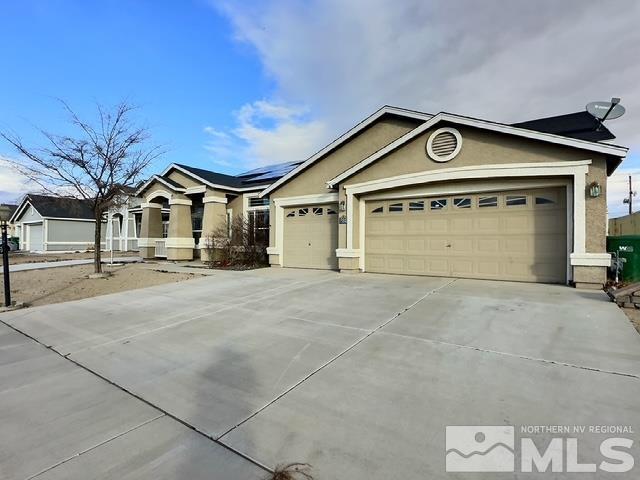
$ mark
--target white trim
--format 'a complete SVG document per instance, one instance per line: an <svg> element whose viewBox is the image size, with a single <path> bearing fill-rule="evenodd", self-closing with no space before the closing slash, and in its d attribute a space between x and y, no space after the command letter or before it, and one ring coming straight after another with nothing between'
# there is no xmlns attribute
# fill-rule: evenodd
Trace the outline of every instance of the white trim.
<svg viewBox="0 0 640 480"><path fill-rule="evenodd" d="M273 247L267 247L266 251L268 255L279 255L279 251L277 248Z"/></svg>
<svg viewBox="0 0 640 480"><path fill-rule="evenodd" d="M273 204L280 207L284 207L298 205L307 205L317 203L333 203L338 202L338 193L329 193L325 194L319 194L290 197L284 197L272 199Z"/></svg>
<svg viewBox="0 0 640 480"><path fill-rule="evenodd" d="M331 203L338 203L338 193L329 193L327 194L305 195L304 196L286 197L272 199L271 201L275 209L275 245L269 247L271 252L270 255L279 255L279 265L283 265L284 226L284 208L291 206Z"/></svg>
<svg viewBox="0 0 640 480"><path fill-rule="evenodd" d="M622 158L626 156L628 149L624 147L569 138L552 134L537 132L521 128L504 125L477 119L472 119L444 113L439 113L432 118L368 157L362 160L342 173L327 182L328 188L333 188L339 183L426 131L439 122L444 121L522 137L597 152ZM262 193L268 193L269 188Z"/></svg>
<svg viewBox="0 0 640 480"><path fill-rule="evenodd" d="M200 186L195 186L187 187L185 191L185 194L189 195L190 194L194 194L205 193L206 191L206 186L204 185L198 185Z"/></svg>
<svg viewBox="0 0 640 480"><path fill-rule="evenodd" d="M155 203L151 202L147 203L141 203L141 205L140 205L142 209L147 208L158 208L162 209L162 204Z"/></svg>
<svg viewBox="0 0 640 480"><path fill-rule="evenodd" d="M538 164L512 164L442 169L380 179L344 187L347 197L347 205L349 205L349 198L357 194L363 195L360 199L359 223L360 233L360 268L364 273L365 245L365 202L386 197L402 198L402 194L383 193L363 196L367 193L385 189L451 180L486 179L516 177L542 177L571 176L573 181L567 186L567 283L573 278L571 255L584 254L586 246L586 176L591 159L581 161L553 162ZM348 220L347 229L347 240L350 232L353 237L354 222ZM433 189L428 193L435 194L444 193L448 187L443 186L441 191ZM541 187L560 182L545 180L540 183ZM418 189L407 192L406 197L419 195ZM530 182L525 188L535 188ZM458 193L452 190L449 194ZM492 189L499 188L495 184Z"/></svg>
<svg viewBox="0 0 640 480"><path fill-rule="evenodd" d="M611 255L607 253L571 253L570 256L572 266L590 266L609 267L611 264Z"/></svg>
<svg viewBox="0 0 640 480"><path fill-rule="evenodd" d="M32 207L42 218L42 215L35 208L28 199L28 195L26 195L21 202L12 215L9 220L9 223L15 223L15 220L18 220L19 218L25 212L21 212L28 206Z"/></svg>
<svg viewBox="0 0 640 480"><path fill-rule="evenodd" d="M88 222L95 223L94 219L73 218L57 217L42 217L43 219L50 220L72 221L83 222ZM106 223L106 220L102 220L101 223Z"/></svg>
<svg viewBox="0 0 640 480"><path fill-rule="evenodd" d="M345 185L345 191L355 194L384 189L408 186L420 183L426 183L439 181L460 180L464 179L513 177L574 175L578 172L586 174L591 160L551 162L539 163L512 163L472 166L431 170L373 180L351 185Z"/></svg>
<svg viewBox="0 0 640 480"><path fill-rule="evenodd" d="M44 219L40 219L42 220L36 220L24 221L20 223L26 225L35 224L40 224L44 222Z"/></svg>
<svg viewBox="0 0 640 480"><path fill-rule="evenodd" d="M359 267L362 272L366 271L365 270L365 243L366 237L365 233L366 201L363 199L359 199L359 249L361 253L359 261Z"/></svg>
<svg viewBox="0 0 640 480"><path fill-rule="evenodd" d="M427 141L426 146L426 150L429 157L434 161L442 163L447 162L453 159L460 152L462 145L462 137L458 130L453 128L448 127L444 127L436 130L430 135ZM442 157L438 155L433 151L432 144L435 138L442 133L450 133L455 136L456 142L456 146L454 150L451 154Z"/></svg>
<svg viewBox="0 0 640 480"><path fill-rule="evenodd" d="M178 205L191 206L192 204L192 200L184 199L173 199L169 200L169 205Z"/></svg>
<svg viewBox="0 0 640 480"><path fill-rule="evenodd" d="M152 199L158 196L160 196L166 198L167 200L171 200L172 196L172 194L166 191L162 190L155 190L144 197L147 199Z"/></svg>
<svg viewBox="0 0 640 480"><path fill-rule="evenodd" d="M203 204L210 203L217 203L226 204L229 202L228 201L227 197L219 196L206 196L202 199Z"/></svg>
<svg viewBox="0 0 640 480"><path fill-rule="evenodd" d="M366 194L360 198L366 201L373 201L397 199L406 199L416 197L447 195L488 192L497 191L506 191L543 188L548 187L565 187L568 181L560 178L554 179L546 179L542 181L533 178L513 183L505 184L503 179L490 179L474 182L472 186L464 185L449 185L438 183L431 185L420 185L413 189L408 189L400 193L396 193L384 191Z"/></svg>
<svg viewBox="0 0 640 480"><path fill-rule="evenodd" d="M155 249L155 242L158 240L163 240L163 237L140 237L136 240L138 240L138 247L147 247L145 248L154 247Z"/></svg>
<svg viewBox="0 0 640 480"><path fill-rule="evenodd" d="M262 211L269 210L271 204L255 206L250 206L250 199L255 198L260 198L260 192L251 192L253 193L243 194L243 208L244 212L257 211Z"/></svg>
<svg viewBox="0 0 640 480"><path fill-rule="evenodd" d="M195 241L193 237L168 237L164 239L166 248L195 248Z"/></svg>
<svg viewBox="0 0 640 480"><path fill-rule="evenodd" d="M431 114L423 113L390 106L384 106L346 132L335 140L310 157L304 162L269 186L260 193L261 197L273 191L327 154L375 122L385 114L391 114L424 121L428 120L433 117Z"/></svg>
<svg viewBox="0 0 640 480"><path fill-rule="evenodd" d="M66 244L73 245L94 245L94 241L92 240L88 240L86 241L50 241L46 242L48 246L49 245L68 245ZM109 242L103 241L99 242L102 244L106 244Z"/></svg>
<svg viewBox="0 0 640 480"><path fill-rule="evenodd" d="M360 256L360 249L350 249L346 248L344 249L340 248L336 249L336 257L339 258L359 258Z"/></svg>
<svg viewBox="0 0 640 480"><path fill-rule="evenodd" d="M177 187L173 185L161 176L156 174L155 174L148 180L135 192L135 196L140 196L143 191L154 181L161 183L170 189L177 192L185 192L186 189L183 187Z"/></svg>
<svg viewBox="0 0 640 480"><path fill-rule="evenodd" d="M225 185L217 184L208 181L203 178L176 164L172 163L162 172L162 176L166 175L171 169L175 169L215 189L227 190L235 192L255 191L259 191L269 186L270 185L259 185L248 187L233 187Z"/></svg>

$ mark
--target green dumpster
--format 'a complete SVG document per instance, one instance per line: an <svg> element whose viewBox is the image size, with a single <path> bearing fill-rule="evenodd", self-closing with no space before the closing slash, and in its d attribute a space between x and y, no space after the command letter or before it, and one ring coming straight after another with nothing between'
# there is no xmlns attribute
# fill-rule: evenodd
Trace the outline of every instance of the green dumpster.
<svg viewBox="0 0 640 480"><path fill-rule="evenodd" d="M625 235L623 236L611 236L607 237L607 252L612 253L617 252L619 257L626 259L622 269L621 280L628 283L640 281L640 235Z"/></svg>

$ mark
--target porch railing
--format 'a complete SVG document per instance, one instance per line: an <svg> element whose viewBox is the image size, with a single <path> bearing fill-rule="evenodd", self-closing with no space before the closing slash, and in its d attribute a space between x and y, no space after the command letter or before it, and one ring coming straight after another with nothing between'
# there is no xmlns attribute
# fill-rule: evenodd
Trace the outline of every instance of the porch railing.
<svg viewBox="0 0 640 480"><path fill-rule="evenodd" d="M155 243L155 257L167 258L166 244L164 239L162 240L156 240Z"/></svg>

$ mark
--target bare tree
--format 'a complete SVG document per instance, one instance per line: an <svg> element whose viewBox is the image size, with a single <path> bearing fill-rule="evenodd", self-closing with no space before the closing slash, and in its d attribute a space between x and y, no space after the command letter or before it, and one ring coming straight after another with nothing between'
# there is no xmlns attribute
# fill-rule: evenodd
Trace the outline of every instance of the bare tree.
<svg viewBox="0 0 640 480"><path fill-rule="evenodd" d="M94 265L96 273L101 273L101 233L103 216L121 195L123 189L134 187L138 183L149 164L163 153L160 147L147 145L150 136L147 128L135 125L130 118L135 107L124 101L109 109L97 105L97 122L93 124L81 119L66 102L60 101L70 117L70 122L77 131L77 136L58 135L39 129L47 142L45 147L27 147L18 135L0 131L1 136L18 150L22 158L10 161L18 171L42 187L45 192L86 200L93 211L95 223L94 246Z"/></svg>

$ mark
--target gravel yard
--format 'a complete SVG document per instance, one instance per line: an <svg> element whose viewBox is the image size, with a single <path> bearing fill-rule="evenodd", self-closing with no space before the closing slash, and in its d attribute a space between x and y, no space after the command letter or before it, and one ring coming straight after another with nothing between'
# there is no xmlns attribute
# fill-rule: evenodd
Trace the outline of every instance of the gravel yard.
<svg viewBox="0 0 640 480"><path fill-rule="evenodd" d="M41 254L14 252L10 252L9 257L9 265L15 265L27 263L51 262L55 262L67 260L86 259L92 259L94 254L90 252L64 253L55 253ZM138 256L139 252L126 252L114 251L113 254L114 258L121 257L127 257ZM102 260L108 260L110 257L110 252L102 252ZM0 266L4 263L0 254Z"/></svg>
<svg viewBox="0 0 640 480"><path fill-rule="evenodd" d="M173 283L200 277L199 274L163 272L152 270L148 266L140 264L131 264L117 267L104 266L104 271L110 271L114 274L109 278L95 279L90 279L86 277L93 272L93 265L82 265L12 273L11 282L12 300L19 302L24 302L30 306L36 306L63 302L169 283ZM0 292L4 286L0 278Z"/></svg>

